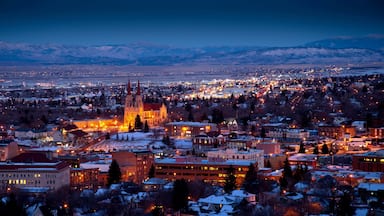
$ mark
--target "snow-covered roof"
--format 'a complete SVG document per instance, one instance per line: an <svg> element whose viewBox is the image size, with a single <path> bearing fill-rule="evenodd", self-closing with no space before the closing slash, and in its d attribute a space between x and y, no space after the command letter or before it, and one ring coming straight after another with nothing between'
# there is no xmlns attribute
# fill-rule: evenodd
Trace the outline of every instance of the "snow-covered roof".
<svg viewBox="0 0 384 216"><path fill-rule="evenodd" d="M88 169L97 168L98 168L100 172L108 172L110 164L113 161L109 160L106 160L108 161L89 162L83 163L80 164L80 168Z"/></svg>
<svg viewBox="0 0 384 216"><path fill-rule="evenodd" d="M195 122L191 122L181 121L179 122L171 122L167 123L167 125L182 126L200 127L204 127L208 125L214 125L213 123L209 123Z"/></svg>
<svg viewBox="0 0 384 216"><path fill-rule="evenodd" d="M205 198L201 198L197 201L200 203L212 204L223 205L229 205L234 204L235 200L233 197L227 196L220 196L212 195Z"/></svg>
<svg viewBox="0 0 384 216"><path fill-rule="evenodd" d="M382 183L360 183L358 186L359 189L364 189L368 191L384 191L384 184Z"/></svg>
<svg viewBox="0 0 384 216"><path fill-rule="evenodd" d="M164 179L158 178L152 178L148 179L149 180L143 182L143 184L148 185L146 184L151 185L162 185L166 184L166 181Z"/></svg>
<svg viewBox="0 0 384 216"><path fill-rule="evenodd" d="M244 166L248 166L252 163L254 163L254 161L248 160L233 160L219 161L199 160L192 159L188 160L188 158L183 157L178 157L178 160L175 159L177 158L171 158L155 159L155 163L159 163L176 164L222 164L233 165Z"/></svg>

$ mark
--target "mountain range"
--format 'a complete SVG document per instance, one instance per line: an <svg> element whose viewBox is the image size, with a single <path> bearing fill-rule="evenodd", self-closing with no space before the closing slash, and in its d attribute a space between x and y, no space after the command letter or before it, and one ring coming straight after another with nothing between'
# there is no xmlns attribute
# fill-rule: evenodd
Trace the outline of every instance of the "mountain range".
<svg viewBox="0 0 384 216"><path fill-rule="evenodd" d="M183 65L206 64L229 64L233 65L240 64L285 64L289 63L296 64L333 64L383 62L384 58L384 36L368 36L359 38L345 37L335 38L316 41L299 46L287 47L228 46L187 48L182 48L141 42L124 45L97 45L91 46L48 44L9 43L0 40L0 64L4 65L33 64L81 64L122 65Z"/></svg>

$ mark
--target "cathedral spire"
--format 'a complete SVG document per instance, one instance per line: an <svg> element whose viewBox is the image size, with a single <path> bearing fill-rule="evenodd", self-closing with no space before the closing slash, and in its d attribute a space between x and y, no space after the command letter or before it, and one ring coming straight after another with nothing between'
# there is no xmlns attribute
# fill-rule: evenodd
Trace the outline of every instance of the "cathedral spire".
<svg viewBox="0 0 384 216"><path fill-rule="evenodd" d="M140 95L141 94L140 91L140 82L138 79L137 87L137 91L136 95Z"/></svg>
<svg viewBox="0 0 384 216"><path fill-rule="evenodd" d="M128 80L127 91L127 95L131 95L131 89L130 80Z"/></svg>

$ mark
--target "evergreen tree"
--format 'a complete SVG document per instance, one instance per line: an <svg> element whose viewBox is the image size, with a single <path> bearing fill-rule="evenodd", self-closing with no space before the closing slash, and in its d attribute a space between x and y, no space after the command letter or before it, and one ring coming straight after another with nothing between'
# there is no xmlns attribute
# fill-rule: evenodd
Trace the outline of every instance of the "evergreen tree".
<svg viewBox="0 0 384 216"><path fill-rule="evenodd" d="M261 128L261 133L260 134L261 138L264 138L262 139L266 138L266 131L264 127Z"/></svg>
<svg viewBox="0 0 384 216"><path fill-rule="evenodd" d="M173 192L172 190L173 209L177 211L184 209L188 206L188 196L189 194L187 182L183 179L179 179L181 180L176 180L174 183Z"/></svg>
<svg viewBox="0 0 384 216"><path fill-rule="evenodd" d="M251 125L251 129L250 130L253 136L254 135L255 135L256 130L256 126L255 125Z"/></svg>
<svg viewBox="0 0 384 216"><path fill-rule="evenodd" d="M192 111L193 110L190 110L188 116L188 121L194 122L192 121L194 121L194 117Z"/></svg>
<svg viewBox="0 0 384 216"><path fill-rule="evenodd" d="M185 109L187 112L191 112L192 108L193 108L191 104L188 102L189 103L185 104Z"/></svg>
<svg viewBox="0 0 384 216"><path fill-rule="evenodd" d="M107 140L111 139L110 138L110 133L108 133L110 132L106 133L105 138Z"/></svg>
<svg viewBox="0 0 384 216"><path fill-rule="evenodd" d="M283 175L284 177L291 178L293 175L292 170L290 164L288 160L288 158L286 158L285 162L284 160Z"/></svg>
<svg viewBox="0 0 384 216"><path fill-rule="evenodd" d="M170 137L168 136L164 136L162 140L162 141L164 144L169 146L171 144Z"/></svg>
<svg viewBox="0 0 384 216"><path fill-rule="evenodd" d="M301 141L300 146L298 153L305 153L305 147L303 141L302 143Z"/></svg>
<svg viewBox="0 0 384 216"><path fill-rule="evenodd" d="M337 215L346 216L350 216L354 215L354 210L351 205L352 201L351 196L348 192L344 192L343 196L340 199L338 203L337 210Z"/></svg>
<svg viewBox="0 0 384 216"><path fill-rule="evenodd" d="M107 185L110 186L111 184L115 184L120 182L121 178L121 171L119 166L116 160L112 160L112 162L110 166L109 167L107 181Z"/></svg>
<svg viewBox="0 0 384 216"><path fill-rule="evenodd" d="M142 129L142 125L143 125L141 121L141 119L139 115L137 115L135 119L135 125L134 129L141 130Z"/></svg>
<svg viewBox="0 0 384 216"><path fill-rule="evenodd" d="M284 175L282 178L281 176L279 180L280 186L281 189L286 189L288 186L288 182L286 177L285 179Z"/></svg>
<svg viewBox="0 0 384 216"><path fill-rule="evenodd" d="M266 165L267 168L272 168L272 166L270 160L268 158Z"/></svg>
<svg viewBox="0 0 384 216"><path fill-rule="evenodd" d="M329 149L326 143L324 143L322 147L322 154L328 154L329 153Z"/></svg>
<svg viewBox="0 0 384 216"><path fill-rule="evenodd" d="M314 148L313 154L319 154L319 149L317 144Z"/></svg>
<svg viewBox="0 0 384 216"><path fill-rule="evenodd" d="M153 164L152 164L148 173L148 178L154 178L155 176L155 168Z"/></svg>
<svg viewBox="0 0 384 216"><path fill-rule="evenodd" d="M149 126L147 120L146 120L144 124L144 127L143 132L148 133L149 131Z"/></svg>
<svg viewBox="0 0 384 216"><path fill-rule="evenodd" d="M224 121L224 116L222 111L218 109L217 110L216 108L212 110L212 122L218 124L219 124Z"/></svg>
<svg viewBox="0 0 384 216"><path fill-rule="evenodd" d="M227 171L227 177L225 179L224 191L227 193L229 193L236 189L236 183L235 170L231 164Z"/></svg>
<svg viewBox="0 0 384 216"><path fill-rule="evenodd" d="M255 188L253 187L256 183L257 179L257 170L255 169L255 165L252 163L251 163L248 168L248 170L245 176L244 183L243 181L243 186L245 190L246 191L251 193L255 193Z"/></svg>

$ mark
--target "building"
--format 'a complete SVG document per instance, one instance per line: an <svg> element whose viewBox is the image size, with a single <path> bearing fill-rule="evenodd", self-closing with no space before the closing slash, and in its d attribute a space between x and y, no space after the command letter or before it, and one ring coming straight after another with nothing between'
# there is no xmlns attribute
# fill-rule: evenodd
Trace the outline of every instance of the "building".
<svg viewBox="0 0 384 216"><path fill-rule="evenodd" d="M0 140L0 161L5 161L18 155L18 144L15 142L11 140Z"/></svg>
<svg viewBox="0 0 384 216"><path fill-rule="evenodd" d="M45 128L40 129L26 128L19 128L15 130L15 137L16 137L20 139L37 139L47 137L49 134L48 130Z"/></svg>
<svg viewBox="0 0 384 216"><path fill-rule="evenodd" d="M193 137L192 140L192 146L195 151L195 152L199 153L201 152L203 153L213 148L217 148L221 146L225 141L225 137L220 134L217 132L211 132L207 134L201 134Z"/></svg>
<svg viewBox="0 0 384 216"><path fill-rule="evenodd" d="M70 173L70 185L71 189L75 190L79 190L90 189L95 190L98 188L99 184L98 180L99 170L98 168L92 168L88 169L82 168L71 168Z"/></svg>
<svg viewBox="0 0 384 216"><path fill-rule="evenodd" d="M226 160L219 158L204 160L200 158L194 157L176 157L178 158L173 158L155 159L155 177L167 180L168 181L174 181L178 179L184 179L188 181L201 180L208 183L217 184L223 185L228 174L228 170L232 167L235 171L236 183L237 186L241 186L251 163L255 163L255 161L243 160Z"/></svg>
<svg viewBox="0 0 384 216"><path fill-rule="evenodd" d="M109 167L112 161L111 159L106 159L108 160L90 161L83 163L80 164L80 168L87 170L97 169L98 170L97 179L97 185L101 187L107 186L108 180L108 173Z"/></svg>
<svg viewBox="0 0 384 216"><path fill-rule="evenodd" d="M131 88L130 81L128 81L127 91L127 95L125 100L124 115L124 126L129 130L134 129L135 125L135 120L138 115L142 123L147 122L149 126L157 126L163 123L167 118L167 109L164 103L147 103L143 102L143 99L141 93L140 87L140 83L138 80L137 87L137 91L135 97L131 94Z"/></svg>
<svg viewBox="0 0 384 216"><path fill-rule="evenodd" d="M163 179L157 178L151 178L143 182L143 187L144 191L150 192L159 191L163 189L167 182Z"/></svg>
<svg viewBox="0 0 384 216"><path fill-rule="evenodd" d="M122 181L131 181L135 183L140 184L148 178L148 174L151 167L154 161L154 156L152 152L148 151L119 151L117 152L112 152L112 159L117 161L119 165L122 175Z"/></svg>
<svg viewBox="0 0 384 216"><path fill-rule="evenodd" d="M19 189L28 189L32 188L43 189L56 190L64 186L70 185L70 169L67 163L61 161L48 159L45 154L39 153L23 153L6 162L0 162L0 183L1 181L0 190L3 192L11 191L16 188Z"/></svg>
<svg viewBox="0 0 384 216"><path fill-rule="evenodd" d="M170 122L165 125L165 132L168 136L182 138L186 137L190 137L191 138L202 134L206 134L212 131L217 131L217 127L216 124L211 123L197 122Z"/></svg>
<svg viewBox="0 0 384 216"><path fill-rule="evenodd" d="M229 139L227 139L226 146L228 148L236 148L243 149L253 147L256 142L256 138L252 136L246 135L239 135L234 133L230 133L232 134L229 134Z"/></svg>
<svg viewBox="0 0 384 216"><path fill-rule="evenodd" d="M302 140L308 139L310 135L309 133L310 132L303 129L289 128L288 129L284 128L276 128L276 129L268 131L267 133L267 137L274 138L280 141L291 142L298 142Z"/></svg>
<svg viewBox="0 0 384 216"><path fill-rule="evenodd" d="M317 155L313 154L310 154L298 153L289 157L288 160L291 166L292 165L305 165L315 167L317 167Z"/></svg>
<svg viewBox="0 0 384 216"><path fill-rule="evenodd" d="M227 150L208 151L207 154L208 160L212 160L212 161L217 158L223 159L223 160L244 161L252 161L255 165L256 163L258 168L263 168L264 166L264 152L263 150L249 149L245 150L231 149L225 149Z"/></svg>
<svg viewBox="0 0 384 216"><path fill-rule="evenodd" d="M384 127L379 127L381 128L369 128L369 135L371 138L378 139L383 139L384 137Z"/></svg>
<svg viewBox="0 0 384 216"><path fill-rule="evenodd" d="M255 149L263 150L265 155L266 154L270 155L273 154L280 154L281 152L281 144L274 139L266 138L264 139L257 139L257 140L254 144L253 142L252 148L257 148Z"/></svg>
<svg viewBox="0 0 384 216"><path fill-rule="evenodd" d="M318 132L319 136L327 137L335 139L344 139L342 138L346 135L344 134L349 134L350 137L354 137L356 134L356 129L354 126L346 125L320 125L318 128Z"/></svg>
<svg viewBox="0 0 384 216"><path fill-rule="evenodd" d="M373 152L369 152L362 154L356 154L352 156L352 168L355 170L367 171L372 172L384 172L384 150L378 150L380 151Z"/></svg>

